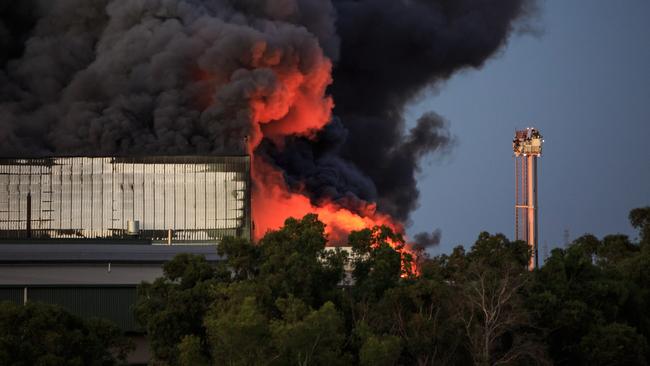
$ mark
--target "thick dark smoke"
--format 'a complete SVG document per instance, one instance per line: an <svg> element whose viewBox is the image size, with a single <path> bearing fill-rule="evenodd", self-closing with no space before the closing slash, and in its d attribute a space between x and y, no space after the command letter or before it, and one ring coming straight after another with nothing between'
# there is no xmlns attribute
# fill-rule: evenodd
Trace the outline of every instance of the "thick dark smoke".
<svg viewBox="0 0 650 366"><path fill-rule="evenodd" d="M441 230L436 230L430 233L428 232L422 232L417 234L413 236L414 245L414 249L424 251L427 249L436 246L440 243L441 237Z"/></svg>
<svg viewBox="0 0 650 366"><path fill-rule="evenodd" d="M321 46L336 54L339 42L334 29L334 9L332 4L318 0L259 1L221 0L208 1L118 0L42 0L33 2L30 13L25 14L25 7L3 10L0 22L4 60L0 76L1 155L94 154L163 154L244 153L244 138L253 134L250 101L253 95L270 95L282 88L274 71L298 70L305 74L318 67L324 57ZM14 24L16 15L26 19L37 19L32 28L29 22Z"/></svg>
<svg viewBox="0 0 650 366"><path fill-rule="evenodd" d="M376 189L368 192L364 198L377 199L380 209L404 221L416 207L419 194L415 178L421 158L429 153L445 148L450 142L449 134L441 118L434 114L425 114L413 130L406 132L403 114L406 105L424 89L446 79L459 70L471 67L478 68L504 44L518 22L525 21L535 5L529 0L414 0L410 1L390 0L336 0L337 29L341 42L340 58L334 70L334 83L331 88L336 105L335 111L348 133L336 133L347 137L344 142L337 141L331 146L340 162L345 162L345 166L335 170L339 182L344 185L350 178L340 173L351 171L346 167L355 166L371 179ZM332 158L327 158L322 169L308 165L308 171L315 176L332 176ZM328 147L317 143L310 152L302 152L299 156L331 156ZM300 171L299 180L310 182L305 169L293 166L292 171ZM342 191L339 186L334 186L337 193ZM328 191L322 188L313 192Z"/></svg>
<svg viewBox="0 0 650 366"><path fill-rule="evenodd" d="M264 141L256 152L284 171L289 186L308 194L314 202L331 198L352 209L359 200L377 202L380 210L406 222L417 205L418 193L415 176L425 155L448 148L452 140L444 119L432 112L423 115L412 129L407 130L403 109L425 89L445 80L461 69L480 67L505 44L510 34L529 17L535 0L63 0L33 0L0 3L0 154L6 156L89 154L193 154L244 152L244 138L253 134L251 102L253 95L271 96L281 88L276 70L297 70L307 75L328 58L335 64L330 92L336 105L333 120L315 138L289 137L278 147L278 141Z"/></svg>
<svg viewBox="0 0 650 366"><path fill-rule="evenodd" d="M0 3L0 50L3 50L0 54L0 66L4 67L7 60L12 58L19 57L23 51L29 30L33 27L36 20L36 15L34 11L35 2L28 0L14 2L4 1Z"/></svg>
<svg viewBox="0 0 650 366"><path fill-rule="evenodd" d="M319 135L316 141L303 138L288 138L285 146L281 149L276 148L269 141L260 147L278 165L285 171L288 183L296 189L303 188L316 201L323 197L345 202L345 206L353 205L356 199L373 202L379 202L382 211L394 214L402 213L400 218L405 218L415 206L418 193L416 185L415 173L419 170L419 160L433 151L446 149L453 140L443 118L433 112L428 112L421 116L406 136L402 135L397 142L392 138L382 141L362 141L369 154L363 156L368 159L383 158L384 175L379 175L373 179L359 169L353 159L341 157L351 139L350 130L336 117ZM389 153L373 156L372 152L383 151L377 146L385 143L400 144ZM391 184L398 185L401 189L388 191L380 195L376 188Z"/></svg>

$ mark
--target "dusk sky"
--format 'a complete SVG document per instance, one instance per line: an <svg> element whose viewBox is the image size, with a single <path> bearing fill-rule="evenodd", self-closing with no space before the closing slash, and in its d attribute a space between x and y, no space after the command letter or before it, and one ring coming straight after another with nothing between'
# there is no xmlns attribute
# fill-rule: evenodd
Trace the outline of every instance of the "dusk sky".
<svg viewBox="0 0 650 366"><path fill-rule="evenodd" d="M569 230L571 240L587 232L600 236L612 233L624 233L636 238L635 230L628 223L628 213L632 208L650 205L650 67L650 2L643 0L612 1L608 0L554 1L541 2L541 13L537 22L539 34L515 35L504 50L479 70L468 70L455 76L435 91L430 91L411 107L408 116L411 123L424 111L433 110L448 119L457 143L448 155L429 158L418 180L421 192L420 207L414 214L410 233L439 228L442 232L442 243L430 252L434 254L448 252L457 244L472 245L480 231L501 232L512 238L514 230L514 166L511 144L515 129L531 126L539 128L545 139L544 151L539 166L539 200L540 256L544 255L544 244L550 249L562 245L564 230Z"/></svg>

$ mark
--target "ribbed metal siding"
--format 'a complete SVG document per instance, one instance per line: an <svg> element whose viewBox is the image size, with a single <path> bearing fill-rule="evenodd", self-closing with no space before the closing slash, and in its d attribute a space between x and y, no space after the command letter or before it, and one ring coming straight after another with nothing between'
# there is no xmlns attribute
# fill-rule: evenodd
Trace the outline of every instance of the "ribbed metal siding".
<svg viewBox="0 0 650 366"><path fill-rule="evenodd" d="M40 302L59 305L74 314L85 318L92 317L104 318L114 322L125 331L140 331L133 314L133 309L136 299L136 286L36 286L27 288L27 296L29 302ZM1 287L0 292L0 299L22 303L24 287Z"/></svg>
<svg viewBox="0 0 650 366"><path fill-rule="evenodd" d="M35 159L12 159L0 158L0 238L135 238L127 232L129 222L137 221L141 224L139 238L157 241L166 241L170 229L175 243L190 242L215 242L227 235L249 238L251 225L250 212L250 160L248 156L166 156L162 157L59 157Z"/></svg>
<svg viewBox="0 0 650 366"><path fill-rule="evenodd" d="M11 301L19 304L23 304L24 288L22 287L0 287L0 301Z"/></svg>

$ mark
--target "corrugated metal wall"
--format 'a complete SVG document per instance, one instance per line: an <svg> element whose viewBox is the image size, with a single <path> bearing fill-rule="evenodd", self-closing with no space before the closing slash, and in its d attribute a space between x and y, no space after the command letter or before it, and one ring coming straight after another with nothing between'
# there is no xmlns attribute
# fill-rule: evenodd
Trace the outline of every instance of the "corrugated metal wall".
<svg viewBox="0 0 650 366"><path fill-rule="evenodd" d="M133 238L133 234L127 231L129 222L139 222L139 239L165 240L171 229L174 242L216 242L226 235L250 238L250 161L248 156L166 156L162 157L60 157L33 159L12 159L0 158L0 238Z"/></svg>
<svg viewBox="0 0 650 366"><path fill-rule="evenodd" d="M134 318L133 309L136 299L136 286L27 286L27 300L59 305L74 314L83 317L99 317L113 321L123 330L129 332L141 331ZM0 301L7 300L23 304L24 287L14 286L2 286L0 290Z"/></svg>
<svg viewBox="0 0 650 366"><path fill-rule="evenodd" d="M11 301L19 304L23 304L24 287L0 287L0 301Z"/></svg>

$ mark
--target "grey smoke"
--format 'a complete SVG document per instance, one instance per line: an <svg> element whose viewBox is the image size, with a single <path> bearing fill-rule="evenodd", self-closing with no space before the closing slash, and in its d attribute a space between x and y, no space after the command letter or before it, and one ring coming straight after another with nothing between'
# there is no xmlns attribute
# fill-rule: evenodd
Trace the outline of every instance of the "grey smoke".
<svg viewBox="0 0 650 366"><path fill-rule="evenodd" d="M5 155L86 154L152 154L243 153L243 138L251 134L251 113L248 101L253 91L281 87L270 68L255 67L252 52L257 44L265 44L268 52L280 54L279 67L294 67L306 73L316 65L323 43L334 49L338 41L333 33L333 8L317 0L285 1L177 1L73 0L52 2L44 0L36 2L32 16L38 19L34 27L18 37L26 38L21 56L8 60L1 71L0 112L2 125L0 153ZM208 73L220 86L216 92L194 74L198 69ZM210 94L214 103L208 106L200 106L200 98ZM311 20L315 34L307 27L292 21Z"/></svg>
<svg viewBox="0 0 650 366"><path fill-rule="evenodd" d="M309 73L323 53L334 62L334 83L329 88L336 105L333 120L313 139L289 136L280 148L271 141L263 141L256 154L283 170L288 186L307 191L313 202L331 198L352 209L363 200L377 203L380 210L406 222L417 205L419 195L415 177L423 157L448 150L453 142L446 121L433 112L423 115L410 130L406 128L405 106L427 88L435 86L460 70L480 67L506 43L510 34L526 21L534 8L535 0L81 0L29 0L0 4L0 156L24 156L86 154L224 154L243 153L243 139L252 133L249 100L253 91L280 88L273 70L254 65L252 51L259 42L280 55L279 64ZM209 73L216 90L196 75L198 71Z"/></svg>
<svg viewBox="0 0 650 366"><path fill-rule="evenodd" d="M460 70L480 67L505 44L510 34L522 27L534 12L536 3L532 0L410 0L333 0L337 13L337 30L341 43L339 57L334 70L334 82L331 88L335 103L336 122L327 126L315 142L291 137L284 152L270 144L261 148L284 171L288 181L299 186L306 184L314 202L321 197L346 199L350 195L377 202L379 209L407 223L412 211L417 208L419 195L415 174L419 172L421 159L431 153L447 151L453 142L444 119L432 112L423 115L412 130L407 130L404 112L407 104L427 88L434 87ZM360 179L359 170L365 179Z"/></svg>
<svg viewBox="0 0 650 366"><path fill-rule="evenodd" d="M421 232L413 236L414 245L415 249L424 251L429 248L439 245L441 238L441 232L439 229L430 233L428 232Z"/></svg>

